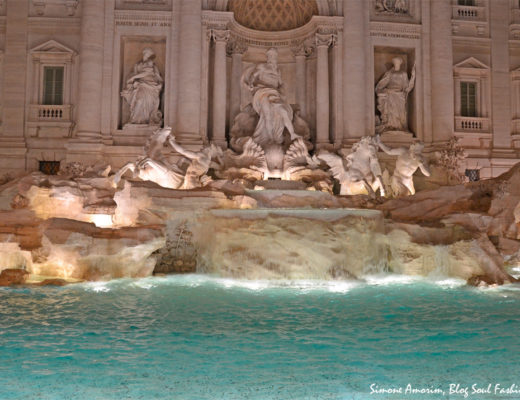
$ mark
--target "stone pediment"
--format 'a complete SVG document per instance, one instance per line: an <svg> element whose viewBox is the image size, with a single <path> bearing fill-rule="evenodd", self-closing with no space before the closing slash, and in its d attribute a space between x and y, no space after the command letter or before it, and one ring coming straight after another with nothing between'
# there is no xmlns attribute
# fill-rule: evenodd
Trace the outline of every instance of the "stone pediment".
<svg viewBox="0 0 520 400"><path fill-rule="evenodd" d="M68 47L54 40L50 40L37 46L30 51L32 53L67 53L73 55L77 53Z"/></svg>
<svg viewBox="0 0 520 400"><path fill-rule="evenodd" d="M32 55L33 59L38 60L41 62L50 62L71 63L74 57L77 53L73 50L66 46L54 40L50 40L43 43L30 50L30 54Z"/></svg>
<svg viewBox="0 0 520 400"><path fill-rule="evenodd" d="M473 57L470 57L454 65L454 68L459 69L473 69L488 70L491 68L490 67Z"/></svg>

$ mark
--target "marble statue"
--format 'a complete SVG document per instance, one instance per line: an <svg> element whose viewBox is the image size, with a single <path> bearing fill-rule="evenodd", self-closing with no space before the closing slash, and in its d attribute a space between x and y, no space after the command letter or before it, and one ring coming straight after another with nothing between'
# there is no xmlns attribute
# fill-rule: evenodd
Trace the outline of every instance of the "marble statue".
<svg viewBox="0 0 520 400"><path fill-rule="evenodd" d="M230 147L234 150L238 152L242 151L244 145L253 134L258 123L259 118L251 103L249 103L235 116L230 132Z"/></svg>
<svg viewBox="0 0 520 400"><path fill-rule="evenodd" d="M220 159L223 155L222 149L214 144L204 147L201 151L196 152L185 149L175 141L173 136L171 134L168 141L172 148L177 152L188 159L190 163L185 173L183 182L179 189L192 189L197 187L201 187L208 183L211 179L206 174L212 165L212 161L216 158L220 163Z"/></svg>
<svg viewBox="0 0 520 400"><path fill-rule="evenodd" d="M430 171L422 154L425 145L421 142L412 143L409 148L401 147L391 149L383 143L378 135L376 138L376 142L385 153L397 157L396 165L392 176L390 180L390 186L392 194L395 197L406 195L414 195L415 191L413 179L413 176L417 169L420 169L425 176L430 176Z"/></svg>
<svg viewBox="0 0 520 400"><path fill-rule="evenodd" d="M262 146L273 143L280 144L284 142L283 132L285 128L289 133L291 141L297 138L292 121L293 117L293 110L286 100L283 93L283 84L280 71L278 67L278 53L276 49L272 48L267 51L267 62L256 65L246 70L242 77L242 81L248 88L252 95L252 104L254 109L258 114L260 118L253 135L254 140Z"/></svg>
<svg viewBox="0 0 520 400"><path fill-rule="evenodd" d="M284 87L278 64L278 53L276 49L272 48L267 51L267 62L251 66L244 71L241 78L241 84L251 93L252 99L251 103L247 104L235 118L230 133L230 147L237 152L247 152L247 156L241 157L228 152L226 165L232 169L252 170L243 163L247 160L252 160L255 172L263 165L263 179L274 178L289 179L290 171L285 169L290 164L291 171L311 165L303 165L299 162L306 158L299 156L294 159L293 155L302 153L300 143L295 145L288 156L287 152L296 141L301 139L307 152L312 146L310 139L310 130L308 124L300 115L299 105L290 105L284 95ZM248 171L247 176L253 176L252 172ZM257 159L250 159L253 153ZM254 147L253 142L259 147Z"/></svg>
<svg viewBox="0 0 520 400"><path fill-rule="evenodd" d="M376 128L376 132L381 133L387 131L394 131L409 132L407 118L408 120L407 105L407 98L409 94L413 89L415 84L415 64L413 68L411 76L409 79L407 72L400 70L404 60L400 57L396 57L392 59L393 67L384 74L377 84L375 90L377 97L377 107L380 113L380 119Z"/></svg>
<svg viewBox="0 0 520 400"><path fill-rule="evenodd" d="M358 143L354 144L350 153L344 159L338 155L324 151L318 154L317 157L327 163L331 170L332 175L338 180L341 186L340 195L350 195L361 194L366 190L370 196L375 196L375 192L379 189L381 196L385 196L385 192L382 179L382 174L377 155L378 149L378 142L369 136L364 136Z"/></svg>
<svg viewBox="0 0 520 400"><path fill-rule="evenodd" d="M214 145L208 146L197 152L187 150L177 143L171 133L171 127L165 127L153 133L145 146L145 156L140 158L135 162L128 163L115 174L113 182L116 187L124 174L129 170L133 172L134 176L142 180L154 182L163 187L173 189L190 189L203 186L211 179L205 175L211 166L212 160L222 156L222 150L218 147ZM162 152L162 150L167 143L178 153L189 160L189 165L185 171L177 165L167 161Z"/></svg>
<svg viewBox="0 0 520 400"><path fill-rule="evenodd" d="M131 75L126 84L126 88L121 92L121 96L126 100L130 108L130 118L128 123L133 124L160 125L162 118L162 114L159 109L160 101L160 95L163 85L163 79L154 61L155 53L151 48L147 47L142 50L143 59L135 64Z"/></svg>

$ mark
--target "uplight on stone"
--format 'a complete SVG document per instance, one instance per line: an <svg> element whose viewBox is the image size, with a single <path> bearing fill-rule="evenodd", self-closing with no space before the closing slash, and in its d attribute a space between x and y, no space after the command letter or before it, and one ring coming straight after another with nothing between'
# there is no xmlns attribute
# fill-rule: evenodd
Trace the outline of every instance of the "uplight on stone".
<svg viewBox="0 0 520 400"><path fill-rule="evenodd" d="M104 214L92 214L90 218L90 222L95 223L96 227L103 228L109 228L113 226L113 224L112 215Z"/></svg>

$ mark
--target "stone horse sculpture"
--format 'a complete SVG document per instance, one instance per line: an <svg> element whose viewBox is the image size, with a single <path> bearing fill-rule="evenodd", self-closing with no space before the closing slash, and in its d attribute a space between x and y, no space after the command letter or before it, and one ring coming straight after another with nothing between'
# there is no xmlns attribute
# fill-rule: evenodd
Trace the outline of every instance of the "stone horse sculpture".
<svg viewBox="0 0 520 400"><path fill-rule="evenodd" d="M362 194L366 191L370 196L375 196L375 192L379 189L381 196L385 196L385 192L383 184L381 168L377 157L378 145L371 136L365 136L357 143L352 147L352 151L344 158L338 155L324 151L317 155L319 159L324 161L330 167L332 175L338 180L341 186L340 195L349 195Z"/></svg>
<svg viewBox="0 0 520 400"><path fill-rule="evenodd" d="M217 157L222 156L222 150L213 144L204 148L200 152L195 152L187 150L174 141L174 137L172 136L170 127L165 127L153 133L145 146L145 156L140 158L135 162L131 162L122 167L115 175L113 181L116 186L120 181L123 175L130 170L136 178L147 181L151 181L163 187L173 189L190 189L202 186L211 178L204 178L211 165L212 160ZM185 171L178 166L167 161L162 152L164 144L168 144L177 152L189 160L189 166Z"/></svg>

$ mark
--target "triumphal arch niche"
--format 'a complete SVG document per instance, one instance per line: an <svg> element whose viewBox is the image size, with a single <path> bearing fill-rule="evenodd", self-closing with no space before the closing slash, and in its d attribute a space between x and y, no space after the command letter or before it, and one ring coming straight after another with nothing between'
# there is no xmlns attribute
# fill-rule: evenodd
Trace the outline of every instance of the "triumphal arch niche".
<svg viewBox="0 0 520 400"><path fill-rule="evenodd" d="M203 50L202 113L207 116L203 134L209 140L222 146L228 145L239 152L241 145L240 138L259 134L260 129L276 130L276 127L262 127L265 120L273 120L262 115L262 96L280 104L280 123L286 135L293 135L292 128L309 142L309 146L326 147L342 141L342 122L341 100L342 92L342 62L341 49L343 18L335 14L338 10L313 0L284 1L280 0L230 0L225 3L208 1L203 16ZM278 72L278 78L271 76L268 80L279 79L279 83L268 84L262 81L267 75L262 73L263 65L274 65ZM268 91L262 86L269 86L272 90Z"/></svg>

